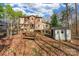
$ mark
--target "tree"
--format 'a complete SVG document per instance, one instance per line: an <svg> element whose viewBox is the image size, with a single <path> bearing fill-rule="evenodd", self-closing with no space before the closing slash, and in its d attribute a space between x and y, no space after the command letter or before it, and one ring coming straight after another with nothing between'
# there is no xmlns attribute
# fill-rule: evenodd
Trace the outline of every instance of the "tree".
<svg viewBox="0 0 79 59"><path fill-rule="evenodd" d="M21 11L15 11L15 18L18 18L22 16L23 15Z"/></svg>
<svg viewBox="0 0 79 59"><path fill-rule="evenodd" d="M58 27L58 23L57 16L56 14L53 14L51 18L52 19L51 22L51 26L54 27Z"/></svg>
<svg viewBox="0 0 79 59"><path fill-rule="evenodd" d="M66 19L66 15L67 17L66 10L62 10L64 11L61 11L62 17L61 21L67 20Z"/></svg>
<svg viewBox="0 0 79 59"><path fill-rule="evenodd" d="M24 14L20 11L14 11L13 9L9 4L5 5L4 9L3 6L3 4L0 4L0 18L4 18L3 17L8 20L5 21L9 21L8 22L7 35L10 36L12 36L13 24L14 26L13 21L16 22L17 26L16 24L18 31L19 29L19 17L24 16Z"/></svg>
<svg viewBox="0 0 79 59"><path fill-rule="evenodd" d="M76 22L76 35L78 35L78 32L77 25L78 27L77 22L77 3L75 3L75 10L76 18L75 16Z"/></svg>
<svg viewBox="0 0 79 59"><path fill-rule="evenodd" d="M10 5L8 3L5 8L6 17L9 19L10 23L8 23L7 33L8 32L10 33L7 35L12 36L12 21L14 18L14 11ZM10 29L9 30L9 28L10 28Z"/></svg>
<svg viewBox="0 0 79 59"><path fill-rule="evenodd" d="M67 20L67 26L69 29L69 7L67 2L66 4L66 8Z"/></svg>
<svg viewBox="0 0 79 59"><path fill-rule="evenodd" d="M6 11L8 18L10 18L11 21L14 17L14 11L10 5L8 5L10 4L6 5Z"/></svg>
<svg viewBox="0 0 79 59"><path fill-rule="evenodd" d="M1 3L0 6L0 18L3 18L4 13L4 9Z"/></svg>
<svg viewBox="0 0 79 59"><path fill-rule="evenodd" d="M17 23L17 29L18 31L17 32L19 33L19 18L24 15L22 13L21 11L15 11L15 20Z"/></svg>
<svg viewBox="0 0 79 59"><path fill-rule="evenodd" d="M69 13L72 20L72 14L74 10L74 8L70 6L69 9Z"/></svg>
<svg viewBox="0 0 79 59"><path fill-rule="evenodd" d="M69 21L70 19L69 24L69 29L70 27L72 34L74 30L73 29L72 20L73 22L72 18L73 19L72 17L74 9L72 6L69 6L69 17L70 17Z"/></svg>
<svg viewBox="0 0 79 59"><path fill-rule="evenodd" d="M71 9L69 5L67 4L69 3L65 3L66 7L66 9L62 11L61 10L62 17L61 21L64 22L65 27L71 28L70 27L70 22L71 20L70 17L71 19L70 15L71 17L70 11L71 13L73 9Z"/></svg>

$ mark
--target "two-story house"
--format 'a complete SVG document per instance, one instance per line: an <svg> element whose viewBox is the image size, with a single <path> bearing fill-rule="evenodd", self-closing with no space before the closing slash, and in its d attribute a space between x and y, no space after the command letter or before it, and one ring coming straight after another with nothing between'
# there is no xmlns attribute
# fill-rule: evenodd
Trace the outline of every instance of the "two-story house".
<svg viewBox="0 0 79 59"><path fill-rule="evenodd" d="M44 21L42 17L32 15L30 16L20 17L20 29L24 31L42 31L48 29L49 29L50 26L49 25L46 21Z"/></svg>

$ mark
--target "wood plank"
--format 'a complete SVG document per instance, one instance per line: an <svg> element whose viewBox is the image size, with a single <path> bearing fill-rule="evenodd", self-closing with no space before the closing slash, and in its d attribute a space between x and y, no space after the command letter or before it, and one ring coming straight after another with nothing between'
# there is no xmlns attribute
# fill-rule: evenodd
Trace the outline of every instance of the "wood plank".
<svg viewBox="0 0 79 59"><path fill-rule="evenodd" d="M24 39L35 39L35 37L24 37Z"/></svg>

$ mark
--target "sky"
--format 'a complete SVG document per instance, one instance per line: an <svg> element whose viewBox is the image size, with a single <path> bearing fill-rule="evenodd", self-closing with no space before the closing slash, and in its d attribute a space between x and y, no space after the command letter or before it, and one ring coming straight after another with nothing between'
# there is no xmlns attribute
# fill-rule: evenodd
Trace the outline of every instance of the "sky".
<svg viewBox="0 0 79 59"><path fill-rule="evenodd" d="M61 4L59 3L10 3L10 4L15 11L17 11L18 10L23 12L24 14L29 15L37 15L46 19L49 19L50 18L52 14L57 13L59 13L66 8L66 5L62 3ZM69 4L70 6L74 8L74 4ZM78 7L78 9L79 9L79 8Z"/></svg>

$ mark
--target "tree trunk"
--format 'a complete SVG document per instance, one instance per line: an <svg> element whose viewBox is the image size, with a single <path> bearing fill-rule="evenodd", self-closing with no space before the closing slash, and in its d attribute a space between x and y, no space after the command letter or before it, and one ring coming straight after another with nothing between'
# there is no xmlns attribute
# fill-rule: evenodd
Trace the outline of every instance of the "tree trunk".
<svg viewBox="0 0 79 59"><path fill-rule="evenodd" d="M19 19L17 19L17 31L19 35Z"/></svg>
<svg viewBox="0 0 79 59"><path fill-rule="evenodd" d="M7 25L7 37L9 37L10 36L9 31L9 22Z"/></svg>
<svg viewBox="0 0 79 59"><path fill-rule="evenodd" d="M69 10L68 3L66 3L66 7L67 19L67 26L69 29Z"/></svg>
<svg viewBox="0 0 79 59"><path fill-rule="evenodd" d="M78 35L77 23L77 3L75 3L75 10L76 18L75 16L76 22L76 35Z"/></svg>
<svg viewBox="0 0 79 59"><path fill-rule="evenodd" d="M12 36L12 21L11 19L10 28L10 39Z"/></svg>
<svg viewBox="0 0 79 59"><path fill-rule="evenodd" d="M69 29L69 10L68 3L66 3L66 9L67 19L66 17L67 21L67 26ZM67 38L64 40L67 41Z"/></svg>

